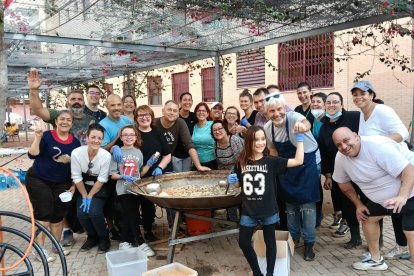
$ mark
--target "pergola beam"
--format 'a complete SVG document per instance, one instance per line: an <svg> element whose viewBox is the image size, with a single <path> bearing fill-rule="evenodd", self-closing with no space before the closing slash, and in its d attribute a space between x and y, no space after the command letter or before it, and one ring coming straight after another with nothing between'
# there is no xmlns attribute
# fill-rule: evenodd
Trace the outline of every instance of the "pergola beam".
<svg viewBox="0 0 414 276"><path fill-rule="evenodd" d="M5 32L4 37L6 39L38 42L55 43L59 44L78 45L98 47L109 48L113 48L125 50L138 51L151 51L155 52L178 53L190 55L207 55L214 56L216 51L182 48L163 46L158 46L139 44L130 43L112 42L99 40L89 39L75 38L56 36L29 34L14 33L10 32Z"/></svg>

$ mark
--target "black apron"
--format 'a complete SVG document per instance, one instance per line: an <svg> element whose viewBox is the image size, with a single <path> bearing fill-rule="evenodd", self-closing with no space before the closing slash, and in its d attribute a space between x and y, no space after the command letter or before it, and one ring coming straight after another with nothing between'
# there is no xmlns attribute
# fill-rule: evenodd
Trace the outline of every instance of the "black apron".
<svg viewBox="0 0 414 276"><path fill-rule="evenodd" d="M280 186L278 190L281 194L281 198L283 198L285 202L301 204L316 202L320 200L319 187L320 183L316 161L316 154L317 150L304 154L304 163L300 166L288 168L285 174L279 176L279 184ZM287 142L275 142L274 127L273 122L271 127L272 135L272 141L278 153L278 156L285 158L294 158L296 153L296 147L291 143L289 135L289 130L287 114L286 115L286 130L288 138Z"/></svg>

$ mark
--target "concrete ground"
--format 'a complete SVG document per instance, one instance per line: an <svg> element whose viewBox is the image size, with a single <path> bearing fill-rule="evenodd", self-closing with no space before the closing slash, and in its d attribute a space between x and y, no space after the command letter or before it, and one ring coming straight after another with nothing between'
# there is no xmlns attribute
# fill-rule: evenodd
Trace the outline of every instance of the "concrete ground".
<svg viewBox="0 0 414 276"><path fill-rule="evenodd" d="M351 266L353 262L359 261L365 250L366 243L356 249L349 250L342 247L344 243L349 240L349 236L342 238L336 238L331 235L333 231L328 227L332 222L332 207L329 193L325 193L324 211L325 215L322 225L317 231L317 242L315 246L316 258L314 262L307 262L303 260L303 247L297 248L291 261L291 275L414 275L414 264L406 260L393 260L387 261L389 269L383 272L371 271L367 272L354 270ZM237 243L237 234L190 243L178 247L174 260L196 270L199 275L251 275L249 267ZM75 235L76 243L70 247L71 253L66 258L69 275L107 275L105 254L97 254L97 248L92 249L88 252L78 252L85 238L85 234ZM0 210L13 212L28 215L28 209L21 189L7 189L0 192ZM14 160L18 155L0 156L0 168L5 163L10 162L3 167L11 169L21 169L26 170L31 165L31 161L24 155ZM166 264L167 244L165 242L153 244L157 255L148 259L148 269L152 269ZM154 228L154 233L162 240L168 240L168 231L165 213L157 207L157 218ZM394 236L390 219L385 217L384 226L384 252L394 247ZM2 225L30 234L30 224L8 217L2 217ZM26 250L28 243L15 235L3 231L4 242L14 245L22 250ZM34 260L33 255L28 255L36 275L45 275L40 262ZM58 260L50 264L50 275L62 275L62 268ZM6 267L11 265L19 258L7 249L4 258ZM1 147L13 147L30 146L30 141L25 143L23 135L20 142L5 143ZM28 270L21 264L17 269L7 272L6 276ZM117 250L118 242L112 241L111 250ZM217 231L221 229L221 225L215 225L213 230ZM50 247L50 242L45 246ZM219 212L219 216L224 214Z"/></svg>

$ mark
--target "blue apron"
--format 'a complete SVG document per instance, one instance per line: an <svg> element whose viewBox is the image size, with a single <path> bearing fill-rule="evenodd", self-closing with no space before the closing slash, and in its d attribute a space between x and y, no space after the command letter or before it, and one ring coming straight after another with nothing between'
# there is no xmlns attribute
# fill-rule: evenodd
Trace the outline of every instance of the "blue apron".
<svg viewBox="0 0 414 276"><path fill-rule="evenodd" d="M285 202L302 204L316 202L320 200L319 186L320 184L316 161L316 150L312 152L304 154L304 163L300 166L288 168L285 174L279 176L279 191ZM286 130L288 138L287 142L275 142L274 136L274 127L273 122L271 127L272 135L272 141L278 153L278 156L285 158L294 158L296 153L296 147L290 142L288 122L287 115L286 117Z"/></svg>

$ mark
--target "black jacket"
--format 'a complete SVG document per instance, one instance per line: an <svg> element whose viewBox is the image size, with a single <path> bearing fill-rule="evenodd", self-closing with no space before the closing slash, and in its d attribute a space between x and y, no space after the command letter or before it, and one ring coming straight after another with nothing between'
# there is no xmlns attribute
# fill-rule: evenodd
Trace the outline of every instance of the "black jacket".
<svg viewBox="0 0 414 276"><path fill-rule="evenodd" d="M354 132L358 133L359 128L360 112L356 111L348 111L342 110L342 115L338 120L334 122L330 122L330 119L325 116L321 119L322 125L319 133L318 144L321 156L321 170L322 174L333 173L334 169L334 164L337 151L338 151L332 139L332 135L335 130L340 127L347 127Z"/></svg>

